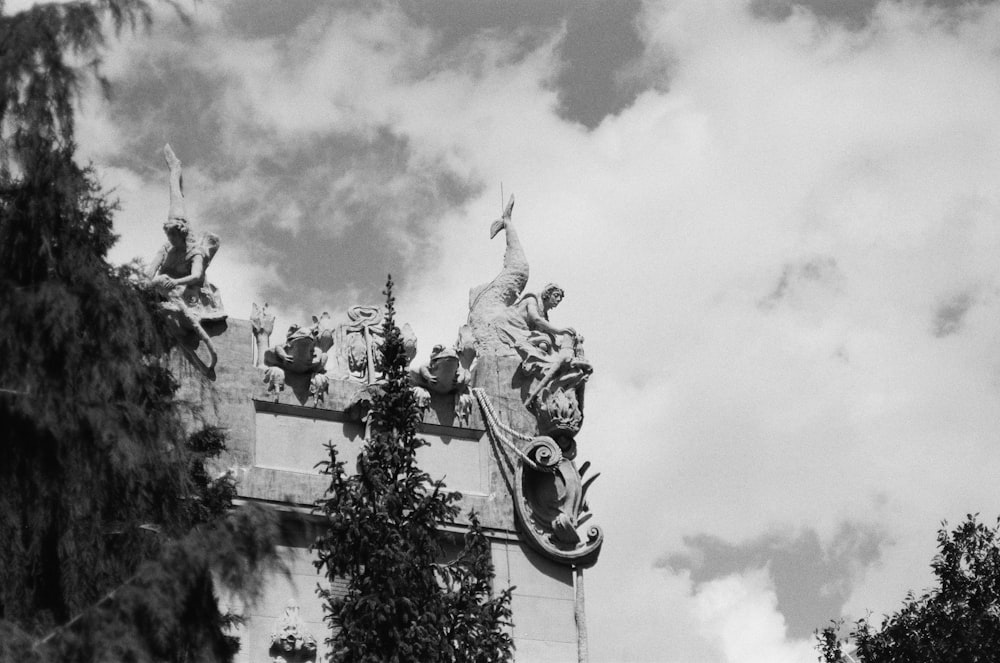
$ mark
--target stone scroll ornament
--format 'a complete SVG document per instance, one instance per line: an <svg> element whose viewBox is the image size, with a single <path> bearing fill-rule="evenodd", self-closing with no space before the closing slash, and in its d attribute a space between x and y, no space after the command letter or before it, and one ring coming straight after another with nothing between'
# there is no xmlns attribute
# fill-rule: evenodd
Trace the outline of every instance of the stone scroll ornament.
<svg viewBox="0 0 1000 663"><path fill-rule="evenodd" d="M150 285L162 301L162 305L174 327L174 332L179 341L179 347L191 363L208 377L214 378L217 355L205 325L224 321L226 317L219 292L206 278L207 270L220 245L219 237L212 233L196 234L191 227L186 209L183 191L182 165L168 144L162 150L169 170L170 207L163 228L168 240L155 256L147 272ZM203 345L209 357L208 363L198 353L198 345Z"/></svg>
<svg viewBox="0 0 1000 663"><path fill-rule="evenodd" d="M586 492L599 475L595 474L584 482L583 478L591 464L585 462L578 470L575 464L575 443L567 451L550 436L528 436L505 426L499 419L485 391L475 387L472 392L480 405L491 439L498 443L498 456L503 457L508 468L513 466L513 495L516 518L530 546L554 561L584 567L595 564L604 538L602 527L589 522L592 516L586 501Z"/></svg>
<svg viewBox="0 0 1000 663"><path fill-rule="evenodd" d="M473 389L492 440L497 444L498 454L510 459L505 468L512 471L511 484L516 515L529 544L553 560L584 567L595 562L604 538L601 528L588 522L591 517L585 498L587 489L598 475L582 480L590 464L576 468L576 437L583 424L584 388L594 369L583 353L583 339L573 328L558 326L549 321L549 312L563 300L563 289L550 283L538 293L524 293L530 269L511 219L514 200L511 196L502 217L491 225L491 238L505 230L506 246L503 268L492 282L471 290L468 326L471 330L479 360L493 354L498 366L514 364L516 368L509 383L527 411L534 417L536 431L531 434L513 429L500 420L484 389Z"/></svg>

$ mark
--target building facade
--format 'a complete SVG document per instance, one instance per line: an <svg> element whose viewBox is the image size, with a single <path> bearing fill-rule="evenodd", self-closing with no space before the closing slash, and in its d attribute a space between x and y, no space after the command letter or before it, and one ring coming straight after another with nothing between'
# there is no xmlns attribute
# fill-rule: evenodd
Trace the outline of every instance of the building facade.
<svg viewBox="0 0 1000 663"><path fill-rule="evenodd" d="M367 331L354 321L315 323L305 331L292 329L284 343L269 352L260 321L230 319L212 338L218 359L213 380L188 379L181 396L200 404L197 425L217 425L227 429L229 450L223 462L237 474L239 500L269 505L283 514L281 549L290 572L268 578L262 599L252 606L230 606L244 613L247 622L240 628L240 663L323 659L328 631L315 587L326 580L317 574L309 548L315 536L315 521L310 518L311 505L324 494L328 481L315 467L326 455L324 444L331 442L349 468L364 443L364 425L357 410L357 396L374 379L372 350L377 351L378 314L373 314ZM525 534L529 528L541 539L551 535L529 522L533 503L546 523L567 516L559 509L568 494L557 467L543 469L537 460L524 459L537 432L536 416L524 406L520 387L509 386L523 361L518 357L478 357L458 385L423 390L420 395L426 405L419 435L429 443L417 455L421 468L462 494L461 514L475 510L491 542L496 588L515 587L512 597L515 661L579 661L586 650L582 597L582 568L594 563L599 546L563 545L571 557L555 556ZM460 352L436 347L432 361L412 372L415 389L432 371L449 374ZM313 361L302 370L292 370L296 339L304 339ZM280 644L283 634L294 632L316 644L284 651ZM461 519L448 528L460 534L467 524ZM544 480L536 486L524 474L537 475ZM365 352L353 352L360 361L350 361L352 345ZM369 347L351 341L368 336ZM333 340L322 353L322 336ZM573 559L573 550L586 552Z"/></svg>

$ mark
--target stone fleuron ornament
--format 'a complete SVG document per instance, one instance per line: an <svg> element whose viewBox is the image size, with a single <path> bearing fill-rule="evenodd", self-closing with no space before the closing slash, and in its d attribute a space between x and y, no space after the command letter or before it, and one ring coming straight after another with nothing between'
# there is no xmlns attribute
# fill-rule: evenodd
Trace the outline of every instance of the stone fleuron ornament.
<svg viewBox="0 0 1000 663"><path fill-rule="evenodd" d="M264 351L270 347L270 337L273 330L275 318L269 311L269 305L265 302L262 308L255 303L252 304L252 309L250 319L253 335L253 360L256 367L262 368L265 366L264 361Z"/></svg>
<svg viewBox="0 0 1000 663"><path fill-rule="evenodd" d="M486 364L496 376L493 389L513 389L529 417L511 412L534 430L518 430L501 421L486 390L477 386L472 391L481 408L500 465L512 487L516 518L530 545L555 561L584 567L595 562L603 542L602 528L588 523L591 516L584 494L597 475L584 482L583 476L590 464L576 469L576 437L583 424L584 386L594 370L583 354L583 339L573 328L554 325L548 315L562 300L565 292L555 284L548 284L538 293L525 293L530 268L511 220L514 200L512 196L500 219L491 225L491 238L505 230L506 248L502 270L491 282L471 290L468 326L474 339L479 372ZM503 401L508 394L497 394Z"/></svg>
<svg viewBox="0 0 1000 663"><path fill-rule="evenodd" d="M219 237L212 233L196 234L191 228L186 210L183 192L182 165L168 144L163 151L169 170L170 203L167 220L163 227L168 240L154 258L147 273L153 290L163 299L163 307L170 315L180 338L179 346L190 361L207 376L213 377L217 356L210 337L203 325L226 320L226 316L218 290L206 280L206 272L220 245ZM205 345L210 360L206 363L197 352L199 342ZM194 336L193 348L185 336Z"/></svg>
<svg viewBox="0 0 1000 663"><path fill-rule="evenodd" d="M299 608L295 600L289 600L284 613L279 622L278 631L271 634L271 643L269 654L273 663L302 663L316 660L317 642L315 637L310 633L306 631L299 612Z"/></svg>

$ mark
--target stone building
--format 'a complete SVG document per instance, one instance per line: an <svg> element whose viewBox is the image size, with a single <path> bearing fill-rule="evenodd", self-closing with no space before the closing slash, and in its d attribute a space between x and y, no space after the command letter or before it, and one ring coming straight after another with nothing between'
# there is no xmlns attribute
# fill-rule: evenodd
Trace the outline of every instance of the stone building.
<svg viewBox="0 0 1000 663"><path fill-rule="evenodd" d="M469 315L453 346L435 345L427 362L411 371L411 381L425 412L419 433L430 444L419 451L420 468L462 494L461 514L475 510L490 540L497 587L516 586L512 598L515 661L586 661L586 631L583 616L583 569L596 562L604 535L588 518L586 464L576 467L576 436L583 422L583 389L592 372L576 330L551 324L548 314L563 298L563 290L551 283L537 293L525 293L529 267L511 221L512 198L502 218L492 224L492 237L504 231L507 246L502 269L492 281L471 290ZM291 574L269 577L263 599L253 606L231 606L247 618L241 632L240 662L323 660L326 629L316 587L320 580L309 551L317 523L310 524L311 505L322 496L329 482L315 468L326 456L324 445L330 441L344 460L356 457L365 440L361 395L377 379L382 310L375 306L352 306L342 321L324 314L307 325L290 327L283 343L270 345L274 318L255 306L250 320L224 319L218 296L204 276L220 238L207 235L196 242L183 213L179 163L167 147L172 203L168 231L175 230L149 274L185 334L181 348L192 366L209 378L186 380L181 396L199 404L197 423L227 428L229 451L223 462L237 475L239 500L266 504L284 514L283 550ZM447 526L459 535L467 525L460 520ZM414 355L418 343L404 326Z"/></svg>

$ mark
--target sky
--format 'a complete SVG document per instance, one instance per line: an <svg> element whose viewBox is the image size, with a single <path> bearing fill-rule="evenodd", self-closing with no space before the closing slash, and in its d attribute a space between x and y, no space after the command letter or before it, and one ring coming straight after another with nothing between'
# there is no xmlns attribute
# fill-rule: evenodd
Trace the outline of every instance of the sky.
<svg viewBox="0 0 1000 663"><path fill-rule="evenodd" d="M994 478L1000 475L1000 6L992 2L825 0L502 1L290 2L205 0L185 8L189 22L158 6L152 31L110 41L104 67L114 87L110 101L90 93L79 114L79 150L121 202L114 262L151 257L162 242L168 182L160 151L168 141L185 164L187 202L197 228L219 233L223 244L209 272L233 317L247 318L252 302L267 302L278 311L276 334L325 310L337 316L354 304L379 303L387 272L396 280L399 318L415 329L422 361L435 343L451 343L467 315L468 289L494 277L504 248L487 234L506 194L517 196L513 217L531 264L530 290L557 281L567 293L552 320L579 329L594 367L578 449L602 475L589 492L591 508L606 537L601 559L585 576L591 660L727 663L816 661L812 632L835 618L885 614L929 584L937 528L975 513L991 524L1000 512Z"/></svg>

